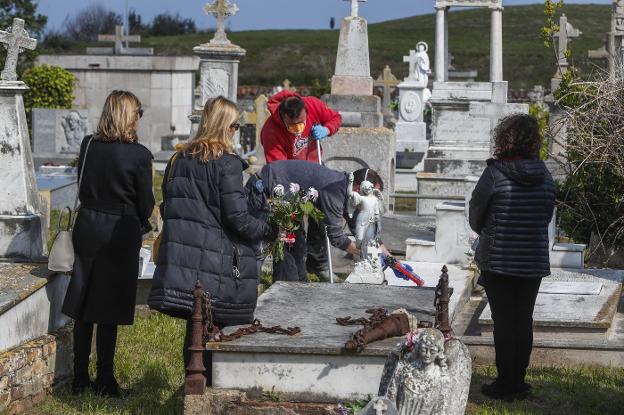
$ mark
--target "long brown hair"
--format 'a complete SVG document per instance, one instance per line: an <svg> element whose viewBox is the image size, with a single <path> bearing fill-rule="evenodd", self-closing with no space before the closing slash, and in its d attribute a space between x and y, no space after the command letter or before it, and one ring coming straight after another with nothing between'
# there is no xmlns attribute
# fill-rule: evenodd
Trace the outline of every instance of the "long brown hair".
<svg viewBox="0 0 624 415"><path fill-rule="evenodd" d="M198 157L203 163L217 159L225 153L233 153L233 132L229 129L240 119L240 112L236 104L222 96L220 96L207 101L204 107L197 134L182 150L183 154L194 158Z"/></svg>
<svg viewBox="0 0 624 415"><path fill-rule="evenodd" d="M132 93L128 91L115 90L110 93L105 102L96 132L96 138L105 141L111 141L134 142L138 141L137 130L140 117L141 103L139 99Z"/></svg>

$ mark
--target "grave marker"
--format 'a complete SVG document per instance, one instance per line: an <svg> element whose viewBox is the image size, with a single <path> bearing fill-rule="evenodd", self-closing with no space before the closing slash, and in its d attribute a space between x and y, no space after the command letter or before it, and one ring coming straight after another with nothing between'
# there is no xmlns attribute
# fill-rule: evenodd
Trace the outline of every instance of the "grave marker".
<svg viewBox="0 0 624 415"><path fill-rule="evenodd" d="M5 81L17 81L17 76L16 70L19 53L25 50L34 50L37 44L37 40L29 37L28 34L24 28L24 20L17 18L15 18L11 27L5 31L0 31L0 41L7 51L4 68L0 75L0 80Z"/></svg>
<svg viewBox="0 0 624 415"><path fill-rule="evenodd" d="M207 14L211 14L217 19L217 29L213 38L209 43L218 44L231 44L230 40L227 37L225 30L225 22L226 18L236 15L239 11L239 7L228 0L216 0L214 3L205 5L204 10Z"/></svg>
<svg viewBox="0 0 624 415"><path fill-rule="evenodd" d="M115 34L103 34L98 35L98 42L114 42L114 48L87 48L87 54L104 55L110 54L117 55L153 55L153 48L133 48L125 47L124 42L126 45L130 42L141 42L141 35L128 35L124 34L124 27L120 25L115 25Z"/></svg>

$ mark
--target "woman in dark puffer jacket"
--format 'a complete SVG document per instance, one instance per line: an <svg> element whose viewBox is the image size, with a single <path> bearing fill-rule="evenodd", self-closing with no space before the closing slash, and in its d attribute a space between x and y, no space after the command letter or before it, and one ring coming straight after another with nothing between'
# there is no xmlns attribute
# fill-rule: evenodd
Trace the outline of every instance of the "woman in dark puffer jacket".
<svg viewBox="0 0 624 415"><path fill-rule="evenodd" d="M260 268L253 247L255 243L276 233L268 224L249 215L242 180L246 163L233 153L233 136L240 126L238 122L240 112L234 103L221 96L206 102L197 135L173 157L166 169L162 188L164 202L161 206L161 212L164 222L162 237L149 303L149 307L173 316L188 319L193 308L193 290L198 279L213 299L215 324L222 326L252 323L257 297L257 286ZM188 362L189 331L188 326L184 349L185 367Z"/></svg>
<svg viewBox="0 0 624 415"><path fill-rule="evenodd" d="M532 316L537 295L542 278L550 275L548 226L553 214L555 199L555 186L551 175L539 157L542 140L537 123L530 115L519 114L507 117L500 122L495 131L495 159L490 159L472 194L469 217L471 227L480 237L475 259L481 271L480 284L484 286L491 309L494 323L494 338L498 378L492 384L482 386L483 393L494 398L512 398L529 393L530 385L524 382L533 342Z"/></svg>

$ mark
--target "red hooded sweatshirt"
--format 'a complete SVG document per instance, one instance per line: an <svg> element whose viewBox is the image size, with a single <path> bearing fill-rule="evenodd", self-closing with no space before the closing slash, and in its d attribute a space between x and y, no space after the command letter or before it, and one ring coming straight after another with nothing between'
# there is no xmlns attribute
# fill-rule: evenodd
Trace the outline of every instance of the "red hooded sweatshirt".
<svg viewBox="0 0 624 415"><path fill-rule="evenodd" d="M339 113L330 109L325 103L314 97L302 97L307 113L306 127L302 135L298 137L288 131L279 114L279 104L288 97L298 95L290 91L283 91L269 98L268 106L271 116L264 124L261 134L261 142L264 149L267 164L279 160L297 159L318 163L318 156L316 140L311 137L311 130L314 125L320 124L329 129L330 136L336 133L341 125L342 119Z"/></svg>

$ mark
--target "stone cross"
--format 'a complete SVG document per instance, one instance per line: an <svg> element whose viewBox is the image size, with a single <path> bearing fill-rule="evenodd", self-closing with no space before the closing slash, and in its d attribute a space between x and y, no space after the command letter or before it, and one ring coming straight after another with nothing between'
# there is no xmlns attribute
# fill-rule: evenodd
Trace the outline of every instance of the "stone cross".
<svg viewBox="0 0 624 415"><path fill-rule="evenodd" d="M384 401L382 399L378 399L375 403L373 407L374 410L375 408L376 415L384 415L386 412L388 408Z"/></svg>
<svg viewBox="0 0 624 415"><path fill-rule="evenodd" d="M103 42L114 42L114 55L122 54L124 49L123 42L141 42L141 36L137 35L124 35L124 28L120 25L115 25L115 35L98 35L98 41Z"/></svg>
<svg viewBox="0 0 624 415"><path fill-rule="evenodd" d="M384 112L389 112L389 104L390 106L392 88L396 87L400 83L397 78L393 75L390 67L386 65L383 71L382 75L380 75L374 83L374 86L382 88L383 92L383 97L382 104Z"/></svg>
<svg viewBox="0 0 624 415"><path fill-rule="evenodd" d="M358 17L359 13L359 2L365 2L368 0L343 0L346 1L351 1L351 17Z"/></svg>
<svg viewBox="0 0 624 415"><path fill-rule="evenodd" d="M26 49L30 50L34 50L37 44L37 40L29 37L28 33L24 28L24 20L15 17L13 20L12 26L5 31L0 31L0 41L7 51L7 54L4 68L0 75L0 80L5 81L17 81L17 74L16 70L19 53Z"/></svg>
<svg viewBox="0 0 624 415"><path fill-rule="evenodd" d="M558 60L558 64L560 68L561 74L566 73L568 65L567 57L565 56L568 49L568 45L571 40L580 36L582 33L581 31L575 28L567 21L567 18L564 13L560 18L559 28L558 32L554 34L554 37L558 39L558 51L557 56Z"/></svg>
<svg viewBox="0 0 624 415"><path fill-rule="evenodd" d="M207 14L212 14L217 20L217 29L213 38L209 43L226 44L231 44L225 32L225 18L236 15L240 8L236 4L232 3L228 0L215 0L215 3L205 5L204 10Z"/></svg>
<svg viewBox="0 0 624 415"><path fill-rule="evenodd" d="M407 79L412 80L417 80L416 71L417 58L416 51L414 50L410 50L410 52L409 56L404 56L403 58L403 62L405 63L409 63L409 73Z"/></svg>

